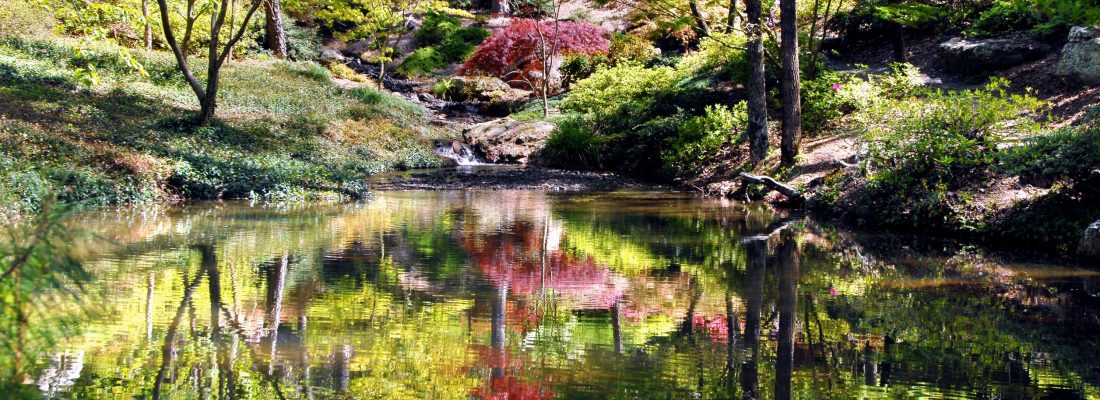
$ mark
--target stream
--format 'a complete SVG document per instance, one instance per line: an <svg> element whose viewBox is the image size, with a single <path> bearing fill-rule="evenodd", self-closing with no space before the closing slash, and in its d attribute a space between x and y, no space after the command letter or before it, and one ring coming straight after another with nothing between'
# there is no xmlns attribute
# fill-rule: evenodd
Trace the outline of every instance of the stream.
<svg viewBox="0 0 1100 400"><path fill-rule="evenodd" d="M29 379L45 396L63 398L185 398L586 399L877 398L1094 398L1100 394L1100 277L1097 272L930 238L864 235L763 206L640 188L608 192L558 193L542 190L376 191L366 200L350 204L256 205L240 202L201 203L152 211L105 211L80 215L74 223L90 228L95 238L77 242L77 249L94 278L88 285L88 311L50 310L51 316L71 318L79 334L39 357L45 372Z"/></svg>

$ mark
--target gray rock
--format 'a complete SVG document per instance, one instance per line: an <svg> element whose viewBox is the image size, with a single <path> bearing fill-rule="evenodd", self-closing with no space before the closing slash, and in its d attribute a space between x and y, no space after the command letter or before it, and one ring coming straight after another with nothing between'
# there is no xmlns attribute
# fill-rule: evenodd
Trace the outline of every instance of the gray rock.
<svg viewBox="0 0 1100 400"><path fill-rule="evenodd" d="M511 88L509 85L499 78L483 76L456 76L450 79L451 88L446 92L446 96L452 100L458 101L475 99L477 100L488 101L492 98L494 93L505 92Z"/></svg>
<svg viewBox="0 0 1100 400"><path fill-rule="evenodd" d="M1081 256L1095 258L1100 257L1100 220L1099 220L1089 225L1084 234L1078 247L1078 252Z"/></svg>
<svg viewBox="0 0 1100 400"><path fill-rule="evenodd" d="M354 58L359 58L365 53L369 52L373 50L371 44L367 41L363 40L359 40L349 44L342 50L343 54L349 57Z"/></svg>
<svg viewBox="0 0 1100 400"><path fill-rule="evenodd" d="M319 61L326 63L341 63L345 62L346 58L339 50L329 47L322 47L319 54Z"/></svg>
<svg viewBox="0 0 1100 400"><path fill-rule="evenodd" d="M1061 55L1055 74L1066 80L1089 85L1100 84L1100 29L1079 26L1071 29L1067 44L1063 47Z"/></svg>
<svg viewBox="0 0 1100 400"><path fill-rule="evenodd" d="M536 161L537 155L545 146L545 142L556 126L552 123L544 121L526 122L520 122L507 118L497 120L472 126L463 132L463 141L472 146L488 161L496 163L525 163Z"/></svg>
<svg viewBox="0 0 1100 400"><path fill-rule="evenodd" d="M1053 50L1049 45L1029 39L1022 38L1000 39L966 39L955 37L939 45L939 62L949 71L964 74L974 74L990 70L1001 69L1018 65L1041 58Z"/></svg>
<svg viewBox="0 0 1100 400"><path fill-rule="evenodd" d="M455 101L464 101L479 104L481 112L488 115L504 116L514 111L524 104L531 97L532 92L512 87L499 78L480 76L458 76L451 78L451 86L445 94L446 98Z"/></svg>

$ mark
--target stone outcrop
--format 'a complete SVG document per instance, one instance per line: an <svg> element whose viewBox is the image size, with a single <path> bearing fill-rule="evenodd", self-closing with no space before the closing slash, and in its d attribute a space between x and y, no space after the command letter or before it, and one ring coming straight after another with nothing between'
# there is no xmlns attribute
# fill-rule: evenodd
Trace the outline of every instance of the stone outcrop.
<svg viewBox="0 0 1100 400"><path fill-rule="evenodd" d="M555 127L553 123L544 121L522 122L507 118L497 120L472 126L463 132L463 141L474 148L485 160L495 163L528 163L537 161L537 154L545 147L545 142Z"/></svg>
<svg viewBox="0 0 1100 400"><path fill-rule="evenodd" d="M504 116L516 110L531 98L532 92L525 90L514 88L499 78L480 76L457 76L450 79L450 87L444 95L449 99L455 101L468 101L480 103L480 112L486 115Z"/></svg>
<svg viewBox="0 0 1100 400"><path fill-rule="evenodd" d="M952 72L963 74L976 74L981 72L1011 67L1041 58L1053 50L1049 45L1033 40L1024 38L968 39L955 37L939 45L939 62L946 69Z"/></svg>
<svg viewBox="0 0 1100 400"><path fill-rule="evenodd" d="M1055 74L1068 81L1089 85L1095 85L1100 84L1100 29L1077 26L1071 29L1067 43L1063 48Z"/></svg>

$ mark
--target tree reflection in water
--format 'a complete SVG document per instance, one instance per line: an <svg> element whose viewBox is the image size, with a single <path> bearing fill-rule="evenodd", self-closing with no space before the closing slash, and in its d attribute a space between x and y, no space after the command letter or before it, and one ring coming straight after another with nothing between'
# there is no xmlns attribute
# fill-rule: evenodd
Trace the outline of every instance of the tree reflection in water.
<svg viewBox="0 0 1100 400"><path fill-rule="evenodd" d="M1082 398L1097 395L1100 373L1094 369L1100 302L1088 294L1096 273L1059 266L1011 263L951 244L924 247L919 240L858 236L753 205L726 204L680 195L640 193L557 196L529 192L411 193L384 193L363 204L278 209L226 204L129 219L89 214L80 223L99 227L122 245L92 252L88 263L114 314L83 321L84 333L43 358L39 379L57 396L89 398L375 398L412 399L689 398L1027 397ZM78 353L80 369L69 365Z"/></svg>

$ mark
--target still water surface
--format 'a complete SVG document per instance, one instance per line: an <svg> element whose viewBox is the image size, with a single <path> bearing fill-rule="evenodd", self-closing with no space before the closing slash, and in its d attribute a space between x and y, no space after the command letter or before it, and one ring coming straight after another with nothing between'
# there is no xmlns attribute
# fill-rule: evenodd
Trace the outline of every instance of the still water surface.
<svg viewBox="0 0 1100 400"><path fill-rule="evenodd" d="M1097 398L1100 394L1100 278L1093 272L1064 266L1004 261L978 248L916 240L854 234L757 206L666 193L572 194L472 192L384 192L356 204L277 207L231 203L201 204L149 213L107 212L82 216L78 222L99 236L81 247L93 276L91 316L79 323L82 333L41 358L48 369L33 380L46 395L64 398L564 399L917 398Z"/></svg>

